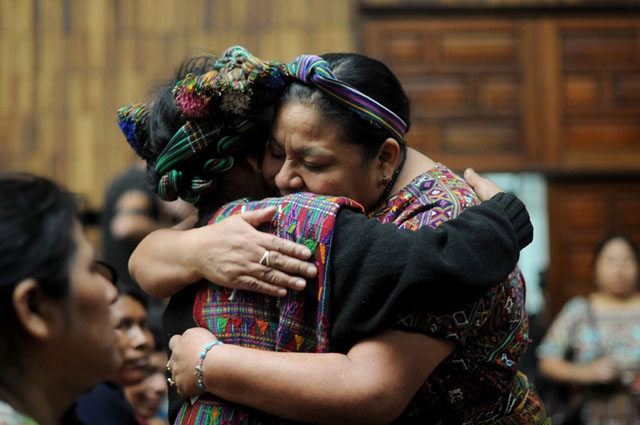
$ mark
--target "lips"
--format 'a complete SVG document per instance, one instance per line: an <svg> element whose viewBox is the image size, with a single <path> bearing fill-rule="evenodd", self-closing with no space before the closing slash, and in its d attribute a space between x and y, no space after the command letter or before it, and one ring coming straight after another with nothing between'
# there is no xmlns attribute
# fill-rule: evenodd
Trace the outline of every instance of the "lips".
<svg viewBox="0 0 640 425"><path fill-rule="evenodd" d="M144 368L148 366L149 364L149 358L146 356L137 356L134 358L126 358L124 361L124 365L129 367L138 368Z"/></svg>

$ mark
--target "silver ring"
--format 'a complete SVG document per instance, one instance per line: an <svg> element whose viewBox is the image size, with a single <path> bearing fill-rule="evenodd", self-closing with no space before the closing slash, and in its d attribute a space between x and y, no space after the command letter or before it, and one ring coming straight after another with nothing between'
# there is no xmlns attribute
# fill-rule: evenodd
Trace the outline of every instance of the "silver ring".
<svg viewBox="0 0 640 425"><path fill-rule="evenodd" d="M167 381L171 387L176 387L176 382L171 378L167 378Z"/></svg>
<svg viewBox="0 0 640 425"><path fill-rule="evenodd" d="M170 366L170 360L169 360L166 365L166 368L169 373L172 373Z"/></svg>
<svg viewBox="0 0 640 425"><path fill-rule="evenodd" d="M259 262L259 264L264 265L262 266L270 267L270 260L269 255L270 257L270 251L268 250L266 250Z"/></svg>

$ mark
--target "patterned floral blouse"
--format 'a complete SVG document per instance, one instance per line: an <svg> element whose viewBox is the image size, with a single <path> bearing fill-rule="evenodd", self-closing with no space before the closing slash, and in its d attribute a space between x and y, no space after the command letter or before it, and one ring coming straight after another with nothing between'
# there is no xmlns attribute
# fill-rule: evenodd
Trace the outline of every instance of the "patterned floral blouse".
<svg viewBox="0 0 640 425"><path fill-rule="evenodd" d="M622 385L608 387L604 392L594 388L589 393L582 412L584 423L588 425L604 424L611 425L633 424L640 423L640 394L633 394L632 389L640 373L640 301L635 309L627 309L623 311L599 312L592 308L586 297L574 297L567 302L552 324L536 352L538 358L563 359L571 350L574 363L582 364L589 363L601 357L610 356L622 371ZM589 319L590 313L594 319Z"/></svg>
<svg viewBox="0 0 640 425"><path fill-rule="evenodd" d="M517 267L505 281L497 284L476 301L458 305L455 309L442 311L417 311L399 318L396 326L401 329L416 331L456 343L453 353L435 369L410 404L399 421L412 417L421 418L421 424L538 424L549 423L538 397L529 386L525 376L517 372L517 365L528 344L528 327L525 306L525 285ZM434 168L419 176L388 201L384 206L370 215L386 223L394 223L400 227L414 230L423 226L437 227L444 222L458 216L462 210L479 202L475 194L465 181L440 163Z"/></svg>

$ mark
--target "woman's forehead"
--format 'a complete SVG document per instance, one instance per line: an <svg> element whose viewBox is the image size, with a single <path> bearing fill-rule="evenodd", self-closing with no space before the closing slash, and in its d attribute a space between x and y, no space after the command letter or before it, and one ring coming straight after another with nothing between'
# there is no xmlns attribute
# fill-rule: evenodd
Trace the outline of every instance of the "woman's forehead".
<svg viewBox="0 0 640 425"><path fill-rule="evenodd" d="M314 108L297 102L283 106L275 126L272 138L275 146L293 150L303 155L329 155L336 149L341 150L349 145L341 140L335 124L321 118L321 114Z"/></svg>

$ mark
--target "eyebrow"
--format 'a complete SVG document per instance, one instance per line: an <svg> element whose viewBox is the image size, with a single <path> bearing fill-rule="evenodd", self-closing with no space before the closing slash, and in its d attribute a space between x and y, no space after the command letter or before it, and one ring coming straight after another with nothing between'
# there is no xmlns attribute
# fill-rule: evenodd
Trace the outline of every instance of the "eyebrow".
<svg viewBox="0 0 640 425"><path fill-rule="evenodd" d="M332 153L324 150L319 150L313 147L305 147L301 148L293 149L296 154L304 156L316 156L327 157L332 156ZM270 138L270 143L274 145L277 148L284 150L286 150L281 142L276 139L275 135L272 134Z"/></svg>

